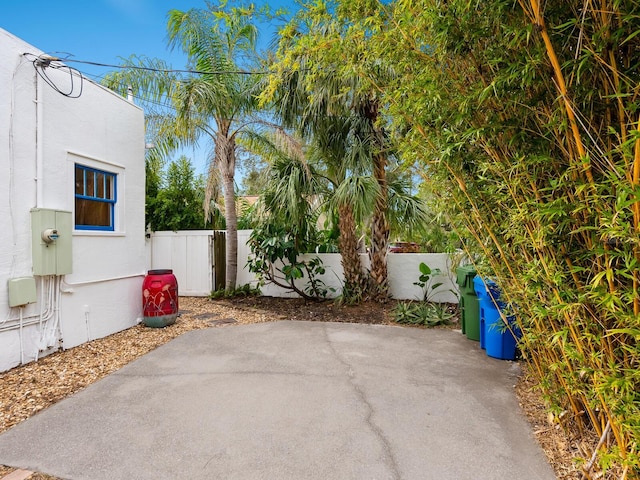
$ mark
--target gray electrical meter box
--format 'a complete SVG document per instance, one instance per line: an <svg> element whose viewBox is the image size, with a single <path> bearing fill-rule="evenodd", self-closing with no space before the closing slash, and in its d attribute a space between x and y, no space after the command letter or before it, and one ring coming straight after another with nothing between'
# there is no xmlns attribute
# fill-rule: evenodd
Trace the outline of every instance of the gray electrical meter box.
<svg viewBox="0 0 640 480"><path fill-rule="evenodd" d="M72 273L72 233L73 225L71 212L58 210L37 208L31 210L33 275L62 275Z"/></svg>

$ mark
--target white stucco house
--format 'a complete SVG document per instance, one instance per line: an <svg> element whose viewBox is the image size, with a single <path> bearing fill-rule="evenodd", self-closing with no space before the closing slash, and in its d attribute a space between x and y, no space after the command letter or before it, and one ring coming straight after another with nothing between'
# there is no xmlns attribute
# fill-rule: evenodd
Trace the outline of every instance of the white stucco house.
<svg viewBox="0 0 640 480"><path fill-rule="evenodd" d="M128 100L89 80L0 28L0 226L2 234L0 245L0 372L34 360L60 348L66 349L135 325L142 316L141 287L146 271L144 217L145 188L143 111Z"/></svg>

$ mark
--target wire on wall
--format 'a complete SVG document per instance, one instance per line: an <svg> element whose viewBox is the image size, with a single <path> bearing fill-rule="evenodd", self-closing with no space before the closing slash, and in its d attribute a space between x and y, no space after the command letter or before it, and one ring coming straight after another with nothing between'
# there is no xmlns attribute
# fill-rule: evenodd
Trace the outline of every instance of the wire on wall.
<svg viewBox="0 0 640 480"><path fill-rule="evenodd" d="M84 83L84 77L80 71L61 62L56 58L46 54L37 55L28 53L23 55L35 57L31 61L36 72L50 87L63 96L70 98L78 98L82 95ZM68 73L69 82L65 89L61 86L49 76L48 69L59 70Z"/></svg>

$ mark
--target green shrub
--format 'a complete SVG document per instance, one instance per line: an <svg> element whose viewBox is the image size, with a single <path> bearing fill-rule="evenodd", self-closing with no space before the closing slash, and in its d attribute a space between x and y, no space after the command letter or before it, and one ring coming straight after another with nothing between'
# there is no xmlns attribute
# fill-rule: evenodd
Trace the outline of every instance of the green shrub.
<svg viewBox="0 0 640 480"><path fill-rule="evenodd" d="M218 290L211 292L210 297L212 299L230 298L237 297L258 296L262 293L259 287L254 287L249 284L244 285L240 286L233 289L228 289Z"/></svg>
<svg viewBox="0 0 640 480"><path fill-rule="evenodd" d="M394 319L397 323L432 327L444 325L448 325L453 317L452 313L448 312L446 305L428 302L399 302L393 310Z"/></svg>

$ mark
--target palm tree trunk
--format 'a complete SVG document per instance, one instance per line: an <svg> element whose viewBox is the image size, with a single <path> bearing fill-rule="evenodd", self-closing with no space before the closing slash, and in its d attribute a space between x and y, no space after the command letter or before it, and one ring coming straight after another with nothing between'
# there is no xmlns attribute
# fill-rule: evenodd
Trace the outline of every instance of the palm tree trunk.
<svg viewBox="0 0 640 480"><path fill-rule="evenodd" d="M387 262L387 254L389 234L389 224L387 218L386 212L388 208L388 189L386 177L386 156L382 153L374 155L374 176L380 187L379 195L376 200L372 221L371 236L372 244L370 254L371 269L370 274L372 285L372 295L375 300L383 302L389 300L389 292Z"/></svg>
<svg viewBox="0 0 640 480"><path fill-rule="evenodd" d="M223 183L224 187L226 232L226 265L225 290L232 290L236 288L237 274L237 261L238 245L237 222L237 217L235 205L234 182L234 175L224 175L224 179Z"/></svg>
<svg viewBox="0 0 640 480"><path fill-rule="evenodd" d="M237 238L237 217L235 195L235 184L234 180L235 172L235 139L228 136L228 129L220 125L218 131L216 138L215 151L216 159L221 171L225 208L224 207L226 228L226 266L225 289L232 290L236 288L237 274L237 253L238 249Z"/></svg>
<svg viewBox="0 0 640 480"><path fill-rule="evenodd" d="M372 245L369 253L371 265L370 275L372 299L385 303L389 298L389 292L387 262L387 254L389 234L389 224L387 219L388 201L388 186L386 176L387 157L384 148L384 133L376 124L379 113L379 100L370 97L364 104L364 115L369 120L372 136L372 157L374 177L379 187L379 193L375 203L371 231L371 239Z"/></svg>
<svg viewBox="0 0 640 480"><path fill-rule="evenodd" d="M339 238L338 239L341 256L341 261L344 273L344 279L343 296L348 303L355 302L361 299L366 287L366 281L361 264L358 251L358 240L356 234L356 224L351 205L347 204L342 204L338 210L338 214Z"/></svg>

